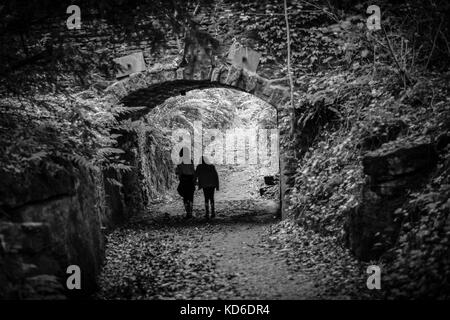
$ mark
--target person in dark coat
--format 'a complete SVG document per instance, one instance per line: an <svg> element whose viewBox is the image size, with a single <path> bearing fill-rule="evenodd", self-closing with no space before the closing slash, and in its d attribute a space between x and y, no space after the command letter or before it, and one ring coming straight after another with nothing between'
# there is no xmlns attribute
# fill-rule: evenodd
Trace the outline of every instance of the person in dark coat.
<svg viewBox="0 0 450 320"><path fill-rule="evenodd" d="M181 159L180 164L178 164L175 171L179 178L179 184L177 189L178 193L182 196L186 213L186 218L191 218L193 210L193 201L195 189L196 180L195 173L195 168L193 162L190 157L190 151L188 147L183 147L180 151L179 155Z"/></svg>
<svg viewBox="0 0 450 320"><path fill-rule="evenodd" d="M209 219L209 209L211 204L211 218L215 218L215 213L214 194L215 190L219 191L219 180L217 172L215 166L209 162L205 156L202 157L199 164L196 169L196 175L198 182L199 189L203 189L205 201L205 217Z"/></svg>

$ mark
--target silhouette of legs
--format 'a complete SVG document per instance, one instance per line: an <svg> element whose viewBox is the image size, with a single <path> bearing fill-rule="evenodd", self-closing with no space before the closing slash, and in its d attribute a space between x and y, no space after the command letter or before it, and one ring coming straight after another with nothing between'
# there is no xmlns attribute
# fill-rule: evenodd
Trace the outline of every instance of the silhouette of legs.
<svg viewBox="0 0 450 320"><path fill-rule="evenodd" d="M215 216L215 209L214 198L212 198L211 201L211 218L214 218ZM214 193L214 190L213 191Z"/></svg>
<svg viewBox="0 0 450 320"><path fill-rule="evenodd" d="M214 204L214 187L207 187L203 189L205 201L205 217L208 218L209 218L209 213L210 205L211 203L211 218L215 217Z"/></svg>
<svg viewBox="0 0 450 320"><path fill-rule="evenodd" d="M192 217L193 209L193 199L194 191L191 192L188 192L183 199L185 209L186 213L186 218L190 218Z"/></svg>

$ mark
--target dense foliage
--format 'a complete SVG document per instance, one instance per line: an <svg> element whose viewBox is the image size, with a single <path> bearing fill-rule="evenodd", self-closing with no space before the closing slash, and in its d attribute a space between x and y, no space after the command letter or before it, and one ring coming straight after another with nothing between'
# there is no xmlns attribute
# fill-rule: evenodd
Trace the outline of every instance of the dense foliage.
<svg viewBox="0 0 450 320"><path fill-rule="evenodd" d="M116 44L146 40L155 55L150 62L166 59L158 50L170 43L174 53L181 48L174 43L189 28L206 29L224 43L238 41L264 53L258 73L282 78L286 77L286 31L281 1L170 1L80 1L84 21L102 35L99 41L82 43L65 32L66 8L69 2L11 0L0 6L0 162L2 171L13 174L21 173L30 166L59 156L95 170L106 167L128 170L130 165L119 157L123 152L117 145L118 134L111 134L112 128L139 132L142 139L141 148L149 148L143 154L152 155L143 161L147 179L151 180L156 160L166 157L170 144L166 127L189 124L200 117L224 127L232 120L231 109L217 92L204 93L194 98L168 100L144 121L117 123L117 116L134 110L110 106L101 99L103 91L115 76L111 60L118 55ZM295 84L295 101L298 123L295 139L284 139L284 148L296 151L292 161L291 212L300 229L288 222L279 227L294 234L288 250L327 250L343 270L347 262L353 276L360 270L343 249L334 254L336 243L343 244L345 212L357 205L356 196L364 178L360 161L365 152L381 148L395 148L416 141L435 141L450 134L449 18L450 4L446 1L380 1L382 31L367 31L365 9L372 3L353 1L311 1L293 0L289 2ZM450 278L449 243L449 147L445 144L439 152L438 166L426 187L409 195L406 203L396 211L401 227L399 239L392 250L376 262L386 266L387 297L449 297ZM199 99L213 100L201 113L198 108ZM290 124L286 117L278 123L283 133ZM339 279L331 275L323 281L337 284ZM150 198L159 195L154 189L145 189ZM43 32L57 23L55 31ZM306 236L315 246L305 245ZM45 166L56 165L51 161L45 161Z"/></svg>
<svg viewBox="0 0 450 320"><path fill-rule="evenodd" d="M394 57L386 54L389 50L385 43L379 43L385 37L383 31L368 32L366 26L366 8L373 3L369 1L333 1L329 2L313 1L290 1L288 6L291 33L293 57L293 66L295 75L300 76L339 65L350 65L357 62L372 63L374 59L380 62L390 62L394 66ZM384 1L376 3L381 9L381 25L392 37L392 44L397 59L408 71L417 67L447 67L450 56L447 36L449 29L448 17L450 8L446 0L427 3L420 1L400 1L393 3ZM243 1L238 3L227 1L241 15L233 20L236 21L234 28L241 32L238 37L266 54L262 59L262 63L274 64L282 75L286 75L286 28L284 20L282 2L276 1ZM359 32L351 31L359 28Z"/></svg>
<svg viewBox="0 0 450 320"><path fill-rule="evenodd" d="M120 169L128 168L118 156L123 152L116 145L118 134L111 135L111 129L118 125L116 118L131 111L102 102L103 91L115 78L116 67L112 60L121 54L118 47L125 43L129 46L144 41L155 51L176 34L181 37L191 23L190 16L198 3L207 8L208 2L193 3L182 1L166 2L144 1L78 1L74 2L34 1L18 1L12 0L0 5L0 77L0 128L1 168L9 172L19 173L34 163L62 156L92 169L98 169L105 165ZM83 27L81 32L70 32L66 27L67 7L72 4L80 5Z"/></svg>

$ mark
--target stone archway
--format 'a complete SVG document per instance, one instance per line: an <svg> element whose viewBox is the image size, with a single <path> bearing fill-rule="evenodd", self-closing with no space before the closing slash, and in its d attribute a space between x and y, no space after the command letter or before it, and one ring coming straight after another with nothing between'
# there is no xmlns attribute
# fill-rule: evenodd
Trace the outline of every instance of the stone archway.
<svg viewBox="0 0 450 320"><path fill-rule="evenodd" d="M145 109L134 113L131 117L136 119L147 113L170 97L182 94L191 90L218 87L230 88L249 93L261 99L274 107L278 112L286 107L289 97L289 88L276 84L277 80L269 80L247 70L221 61L208 55L203 54L201 60L196 58L184 64L174 65L157 66L142 72L133 74L126 78L116 82L106 89L104 100L113 105L122 104L127 107L146 107ZM282 219L286 217L286 202L285 195L287 177L285 173L286 160L279 147L280 171L280 202ZM139 193L133 189L133 183L138 179L131 174L124 177L124 192ZM132 164L134 160L132 153L126 156ZM140 201L139 199L128 200L132 202ZM181 61L186 62L184 56Z"/></svg>
<svg viewBox="0 0 450 320"><path fill-rule="evenodd" d="M275 107L278 110L282 109L289 99L289 92L287 87L273 84L274 82L259 76L244 69L229 65L223 64L206 72L202 70L198 73L192 74L188 73L185 67L176 68L168 67L162 67L155 69L151 69L144 72L132 74L128 78L118 81L107 88L105 99L109 102L113 104L123 103L129 106L135 105L152 107L157 105L171 96L180 94L181 92L196 89L216 87L226 87L246 92L252 94ZM149 100L150 97L155 100Z"/></svg>

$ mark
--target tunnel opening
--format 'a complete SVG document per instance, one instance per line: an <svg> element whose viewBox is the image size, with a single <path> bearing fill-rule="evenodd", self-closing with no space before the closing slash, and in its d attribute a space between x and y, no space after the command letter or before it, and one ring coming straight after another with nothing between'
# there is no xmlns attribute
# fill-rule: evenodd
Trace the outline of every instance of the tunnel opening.
<svg viewBox="0 0 450 320"><path fill-rule="evenodd" d="M278 111L274 106L251 94L230 87L202 81L176 81L137 90L120 101L125 106L134 110L121 120L134 129L122 131L118 146L126 152L122 157L132 164L134 170L121 174L123 203L121 209L126 208L124 216L129 216L144 211L153 211L155 205L159 206L157 212L164 212L165 217L182 218L184 211L182 199L176 192L178 181L175 170L177 164L180 160L178 155L182 146L188 146L195 166L199 164L201 156L207 156L216 167L219 177L220 188L215 194L217 218L226 220L262 216L277 218L281 217L281 194L279 134L278 129ZM197 185L194 198L194 216L201 217L205 211L203 193ZM167 206L167 210L161 210L161 206Z"/></svg>

